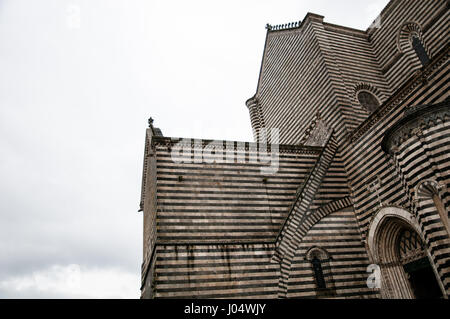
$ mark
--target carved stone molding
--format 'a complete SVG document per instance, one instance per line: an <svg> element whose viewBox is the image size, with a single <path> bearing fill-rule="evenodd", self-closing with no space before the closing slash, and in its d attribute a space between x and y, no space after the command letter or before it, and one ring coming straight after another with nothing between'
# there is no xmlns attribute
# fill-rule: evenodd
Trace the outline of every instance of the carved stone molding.
<svg viewBox="0 0 450 319"><path fill-rule="evenodd" d="M416 74L400 88L374 112L352 132L349 134L349 138L352 143L356 142L370 130L375 125L380 121L400 104L401 104L406 97L417 87L423 85L423 80L424 76L427 77L444 64L448 59L450 55L450 44L447 44L425 68L418 70Z"/></svg>
<svg viewBox="0 0 450 319"><path fill-rule="evenodd" d="M228 150L231 144L234 151L264 151L271 152L273 147L278 147L278 151L281 153L304 154L309 154L316 155L320 154L322 147L318 146L295 145L287 144L269 144L250 142L230 141L226 141L218 140L220 141L202 139L176 138L157 136L153 136L151 143L154 148L160 146L170 148L176 145L184 147L196 147L201 145L202 149L211 143L221 143L224 151Z"/></svg>
<svg viewBox="0 0 450 319"><path fill-rule="evenodd" d="M381 143L381 148L387 153L392 155L399 151L406 141L413 137L420 137L423 135L423 131L442 123L447 122L450 118L450 99L448 99L443 102L432 105L422 105L414 106L406 110L404 115L400 120L387 130Z"/></svg>

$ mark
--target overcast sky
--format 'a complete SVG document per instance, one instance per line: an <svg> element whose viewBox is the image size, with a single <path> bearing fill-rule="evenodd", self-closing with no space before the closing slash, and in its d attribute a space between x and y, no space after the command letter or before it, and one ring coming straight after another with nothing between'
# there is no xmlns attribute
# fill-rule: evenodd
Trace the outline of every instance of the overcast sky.
<svg viewBox="0 0 450 319"><path fill-rule="evenodd" d="M251 141L251 127L245 100L255 94L266 32L265 23L279 24L302 20L308 11L325 15L325 21L365 30L388 2L387 0L351 1L321 0L235 1L71 0L0 0L0 298L97 297L138 298L142 255L142 214L137 212L139 203L145 131L148 117L153 116L155 125L167 136Z"/></svg>

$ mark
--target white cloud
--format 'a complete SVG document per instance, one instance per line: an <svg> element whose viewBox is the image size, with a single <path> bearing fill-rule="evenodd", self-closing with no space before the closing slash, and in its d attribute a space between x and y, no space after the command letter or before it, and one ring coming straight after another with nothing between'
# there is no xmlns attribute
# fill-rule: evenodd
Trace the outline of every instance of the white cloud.
<svg viewBox="0 0 450 319"><path fill-rule="evenodd" d="M325 15L325 21L365 29L388 0L361 1L285 0L276 2L269 0L192 1L140 0L60 0L2 0L0 7L0 297L137 297L139 293L142 255L142 215L138 212L145 133L147 118L151 115L166 136L238 140L252 140L249 115L244 102L255 93L266 32L264 25L300 21L309 11Z"/></svg>
<svg viewBox="0 0 450 319"><path fill-rule="evenodd" d="M0 297L3 298L139 298L139 278L136 274L113 268L93 268L85 267L75 264L69 265L54 265L45 270L37 271L31 273L23 276L14 276L0 282Z"/></svg>

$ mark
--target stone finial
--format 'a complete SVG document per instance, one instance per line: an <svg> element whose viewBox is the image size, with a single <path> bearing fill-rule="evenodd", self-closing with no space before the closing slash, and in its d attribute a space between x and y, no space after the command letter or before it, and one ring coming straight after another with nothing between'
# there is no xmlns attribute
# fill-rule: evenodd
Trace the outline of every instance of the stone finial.
<svg viewBox="0 0 450 319"><path fill-rule="evenodd" d="M151 116L148 120L148 124L150 128L153 127L153 121L154 121L152 117Z"/></svg>
<svg viewBox="0 0 450 319"><path fill-rule="evenodd" d="M274 25L266 24L266 29L268 29L270 31L288 30L290 29L299 28L301 24L301 21L294 21L296 22L286 23L287 24Z"/></svg>

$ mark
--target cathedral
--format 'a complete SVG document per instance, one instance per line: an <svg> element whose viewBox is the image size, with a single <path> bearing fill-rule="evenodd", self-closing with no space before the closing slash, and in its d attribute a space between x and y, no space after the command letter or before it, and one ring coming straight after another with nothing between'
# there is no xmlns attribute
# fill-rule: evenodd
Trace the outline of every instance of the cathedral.
<svg viewBox="0 0 450 319"><path fill-rule="evenodd" d="M167 137L150 121L146 130L140 210L143 214L143 256L141 286L141 298L381 298L385 299L448 298L450 291L450 184L449 15L450 2L445 0L391 0L365 31L325 22L322 15L308 13L302 21L278 25L266 25L266 38L256 92L245 103L250 115L254 138L252 142L205 140Z"/></svg>

